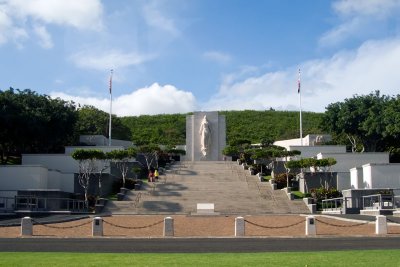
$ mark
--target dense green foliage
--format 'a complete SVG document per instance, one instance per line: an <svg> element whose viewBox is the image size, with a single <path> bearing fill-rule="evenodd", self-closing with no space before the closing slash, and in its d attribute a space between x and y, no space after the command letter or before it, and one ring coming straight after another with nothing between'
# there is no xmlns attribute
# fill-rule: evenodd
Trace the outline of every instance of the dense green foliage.
<svg viewBox="0 0 400 267"><path fill-rule="evenodd" d="M0 266L70 266L151 266L263 266L359 266L363 267L368 266L399 266L400 262L400 250L392 249L394 250L359 250L337 251L307 252L276 252L254 253L142 253L75 253L37 252L33 253L25 252L20 253L12 252L2 252L0 255L2 260Z"/></svg>
<svg viewBox="0 0 400 267"><path fill-rule="evenodd" d="M246 110L244 111L220 111L220 114L226 116L227 133L227 141L229 144L238 140L247 140L252 143L272 142L270 140L277 140L289 138L298 138L299 134L299 113L288 111L271 111L273 110L261 111ZM134 143L141 144L153 143L171 145L186 144L186 114L164 114L160 115L150 116L146 115L134 117L125 117L121 118L123 124L131 130L132 134L132 140ZM303 112L303 134L317 133L321 133L320 124L323 114L321 113Z"/></svg>
<svg viewBox="0 0 400 267"><path fill-rule="evenodd" d="M254 143L260 143L266 140L278 140L295 138L299 138L299 112L291 111L276 111L270 110L262 111L247 110L243 111L220 111L220 114L226 116L227 133L227 142L229 143L236 139L247 139ZM302 116L303 126L303 135L319 133L323 133L319 127L323 114L321 113L303 112Z"/></svg>
<svg viewBox="0 0 400 267"><path fill-rule="evenodd" d="M186 114L163 114L161 115L157 115L151 116L147 115L124 117L121 118L123 124L131 130L131 141L138 145L151 144L176 145L181 144L185 144L186 140Z"/></svg>
<svg viewBox="0 0 400 267"><path fill-rule="evenodd" d="M109 117L107 113L90 106L78 107L74 103L48 97L29 90L18 90L11 89L4 91L0 91L0 161L4 164L10 155L18 156L22 153L55 153L62 152L65 145L78 145L78 136L85 134L98 134L108 137ZM368 95L358 96L328 105L325 113L303 112L303 135L324 133L333 134L333 143L349 145L355 151L392 151L391 159L395 158L395 152L399 152L400 142L400 96L393 97L383 96L378 91ZM269 145L274 141L299 137L299 113L295 111L278 111L270 110L260 111L247 110L243 111L219 111L226 116L227 134L228 154L237 154L244 150L245 144L258 143ZM186 143L186 114L164 114L152 116L147 115L124 117L120 118L113 115L112 132L112 138L132 141L138 145L155 144L166 145L170 147ZM241 144L241 149L232 148Z"/></svg>
<svg viewBox="0 0 400 267"><path fill-rule="evenodd" d="M1 163L3 164L7 161L7 157L11 155L18 155L21 153L41 153L58 152L63 151L65 145L72 144L75 136L74 127L77 120L77 115L74 103L64 101L60 99L52 99L48 96L44 95L39 95L33 91L27 90L22 91L11 89L4 91L0 91L0 151Z"/></svg>
<svg viewBox="0 0 400 267"><path fill-rule="evenodd" d="M103 111L99 110L94 107L90 106L85 106L78 109L78 119L76 125L76 131L78 135L102 135L108 137L109 133L109 114ZM129 128L124 125L119 117L112 115L112 138L115 139L126 140L130 140L131 136L131 132Z"/></svg>
<svg viewBox="0 0 400 267"><path fill-rule="evenodd" d="M333 103L328 106L324 115L321 126L324 130L333 134L337 143L347 144L352 147L352 151L388 151L394 147L399 147L400 143L399 139L400 133L400 96L395 97L391 97L383 95L381 96L379 91L361 96L356 95L352 98L346 99L342 102Z"/></svg>

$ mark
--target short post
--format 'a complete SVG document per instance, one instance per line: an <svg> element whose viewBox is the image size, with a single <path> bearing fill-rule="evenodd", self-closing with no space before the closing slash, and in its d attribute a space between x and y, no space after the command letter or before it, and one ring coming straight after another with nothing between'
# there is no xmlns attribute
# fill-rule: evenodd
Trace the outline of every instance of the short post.
<svg viewBox="0 0 400 267"><path fill-rule="evenodd" d="M382 215L377 215L376 218L375 233L378 235L386 235L387 233L387 221L386 216Z"/></svg>
<svg viewBox="0 0 400 267"><path fill-rule="evenodd" d="M23 217L21 221L21 236L32 236L33 234L33 228L32 219L29 217Z"/></svg>
<svg viewBox="0 0 400 267"><path fill-rule="evenodd" d="M95 217L92 224L92 236L103 236L103 219L100 217Z"/></svg>
<svg viewBox="0 0 400 267"><path fill-rule="evenodd" d="M174 219L171 217L167 217L165 218L164 219L164 234L163 232L164 237L173 237L174 235Z"/></svg>
<svg viewBox="0 0 400 267"><path fill-rule="evenodd" d="M236 237L245 236L245 222L243 217L236 217L235 220L235 235Z"/></svg>
<svg viewBox="0 0 400 267"><path fill-rule="evenodd" d="M315 218L314 216L307 216L306 219L306 227L305 232L306 236L314 236L316 235L316 231Z"/></svg>

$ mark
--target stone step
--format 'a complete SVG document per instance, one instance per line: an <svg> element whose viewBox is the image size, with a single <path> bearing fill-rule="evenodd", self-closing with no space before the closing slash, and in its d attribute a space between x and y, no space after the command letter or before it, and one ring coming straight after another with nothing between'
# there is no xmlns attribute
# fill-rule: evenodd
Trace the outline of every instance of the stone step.
<svg viewBox="0 0 400 267"><path fill-rule="evenodd" d="M271 189L269 183L259 181L258 177L251 175L234 162L183 162L172 166L170 170L167 170L165 175L160 175L160 180L153 191L151 187L147 185L144 190L138 191L133 191L126 196L125 201L120 201L123 203L112 203L105 208L113 213L128 214L184 213L182 214L189 214L196 211L196 207L198 203L213 203L215 206L215 211L224 214L256 214L279 213L308 213L305 205L302 201L298 203L289 200L284 192L280 190L275 191ZM143 192L140 201L136 201L138 192Z"/></svg>

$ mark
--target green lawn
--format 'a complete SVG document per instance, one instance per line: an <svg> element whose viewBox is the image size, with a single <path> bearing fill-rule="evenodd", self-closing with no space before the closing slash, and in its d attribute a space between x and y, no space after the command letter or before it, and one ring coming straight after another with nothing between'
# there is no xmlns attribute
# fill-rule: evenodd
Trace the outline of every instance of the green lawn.
<svg viewBox="0 0 400 267"><path fill-rule="evenodd" d="M206 253L202 254L182 253L139 253L135 254L99 253L8 253L0 253L0 266L49 266L53 267L60 266L205 266L209 267L220 266L330 266L377 266L381 267L386 266L400 266L400 250L361 250L363 251L319 252L290 252L268 253Z"/></svg>

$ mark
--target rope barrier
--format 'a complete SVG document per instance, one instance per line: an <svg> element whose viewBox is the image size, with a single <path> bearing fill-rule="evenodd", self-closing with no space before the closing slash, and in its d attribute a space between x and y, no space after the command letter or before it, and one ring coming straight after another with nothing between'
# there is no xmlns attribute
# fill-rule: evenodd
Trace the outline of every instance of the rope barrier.
<svg viewBox="0 0 400 267"><path fill-rule="evenodd" d="M55 226L44 223L39 222L35 220L31 219L33 223L37 225L41 225L48 228L61 229L67 229L76 228L92 223L92 221L85 222L78 225L70 226Z"/></svg>
<svg viewBox="0 0 400 267"><path fill-rule="evenodd" d="M301 221L290 225L284 226L268 226L262 225L252 222L251 222L247 220L243 220L246 222L252 225L263 228L270 229L279 229L292 227L305 222L304 220Z"/></svg>
<svg viewBox="0 0 400 267"><path fill-rule="evenodd" d="M349 227L355 227L365 225L369 223L370 222L365 222L357 224L351 225L342 225L334 224L322 221L316 218L315 221L316 219L316 221L329 226L336 227L340 227L344 228Z"/></svg>
<svg viewBox="0 0 400 267"><path fill-rule="evenodd" d="M147 225L143 226L132 227L119 225L109 222L105 220L103 220L103 222L114 227L126 229L137 230L135 229L140 229L149 228L162 223L164 222L164 220L158 221L152 224Z"/></svg>

